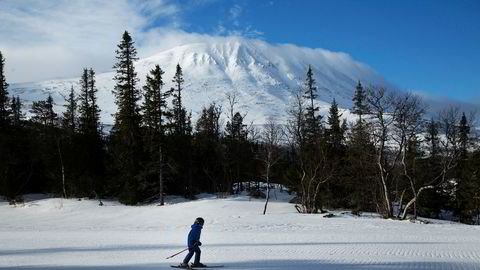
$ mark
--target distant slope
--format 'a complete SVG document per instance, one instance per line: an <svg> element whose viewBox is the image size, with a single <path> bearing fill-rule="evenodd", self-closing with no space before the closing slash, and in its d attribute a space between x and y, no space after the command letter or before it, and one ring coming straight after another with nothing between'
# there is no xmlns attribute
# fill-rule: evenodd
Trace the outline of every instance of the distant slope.
<svg viewBox="0 0 480 270"><path fill-rule="evenodd" d="M342 108L350 108L352 96L358 79L366 84L384 84L383 78L366 65L352 59L349 55L320 49L305 48L292 45L274 45L263 41L234 37L228 37L207 43L193 43L175 47L140 60L136 64L136 70L140 79L140 88L144 83L146 74L158 63L165 72L164 79L167 89L171 87L171 82L178 62L182 67L185 77L185 102L187 109L192 111L194 118L203 107L214 101L226 108L226 93L236 91L242 111L247 113L248 120L261 124L269 116L281 117L285 115L285 106L289 103L293 91L298 91L303 85L308 64L312 66L319 91L319 104L325 107L335 98ZM78 78L29 83L14 84L10 87L12 94L19 95L28 103L35 100L44 99L50 92L60 109L71 86L78 90ZM112 115L116 110L112 92L114 71L97 74L97 86L99 90L99 103L102 110L102 121L107 124L113 123Z"/></svg>

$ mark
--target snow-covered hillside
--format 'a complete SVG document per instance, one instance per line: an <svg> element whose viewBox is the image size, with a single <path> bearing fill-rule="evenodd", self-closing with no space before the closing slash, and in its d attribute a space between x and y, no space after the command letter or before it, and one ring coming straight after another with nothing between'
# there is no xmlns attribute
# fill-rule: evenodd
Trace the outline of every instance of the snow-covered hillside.
<svg viewBox="0 0 480 270"><path fill-rule="evenodd" d="M201 200L171 204L162 207L153 205L135 207L122 205L112 201L106 201L104 206L98 206L98 201L53 199L30 200L19 206L10 206L5 202L0 202L0 269L61 270L146 270L170 269L169 264L179 264L185 253L167 261L166 257L184 249L186 236L195 217L202 216L206 221L202 234L202 261L207 264L223 264L227 270L329 269L345 270L358 269L445 269L480 269L480 227L451 223L417 224L406 221L383 220L373 215L356 217L338 212L335 218L324 218L320 215L300 215L285 199L289 196L277 192L279 200L270 202L267 215L261 215L264 201L254 200L242 196L219 199L212 196L203 196Z"/></svg>
<svg viewBox="0 0 480 270"><path fill-rule="evenodd" d="M165 72L164 78L166 88L170 88L177 63L182 66L185 78L185 103L187 108L192 111L194 117L200 112L202 107L214 102L222 105L226 109L227 104L226 93L237 92L239 109L247 113L248 120L260 124L269 116L281 117L285 115L285 107L289 102L293 92L303 86L308 65L312 65L319 93L319 104L323 106L322 111L326 112L334 97L342 108L350 108L351 100L357 81L361 80L364 84L384 84L383 79L366 65L352 59L349 55L320 49L305 48L292 45L274 45L264 41L235 37L225 37L209 42L187 44L175 47L140 60L136 64L136 70L140 79L139 87L143 85L148 72L158 63ZM51 92L60 112L66 95L72 85L78 90L78 78L73 78L31 83L12 84L10 88L11 94L18 95L28 104L35 100L44 99ZM102 121L107 124L113 123L112 115L116 110L112 90L114 85L113 72L99 73L96 78L99 91L99 101L102 111Z"/></svg>

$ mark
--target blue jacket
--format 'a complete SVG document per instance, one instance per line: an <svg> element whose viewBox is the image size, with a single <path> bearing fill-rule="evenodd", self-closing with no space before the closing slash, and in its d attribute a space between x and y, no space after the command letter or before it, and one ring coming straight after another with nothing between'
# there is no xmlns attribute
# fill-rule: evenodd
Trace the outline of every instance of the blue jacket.
<svg viewBox="0 0 480 270"><path fill-rule="evenodd" d="M191 230L188 235L188 239L187 243L189 248L192 248L196 242L200 240L201 231L203 227L199 224L194 224L191 226Z"/></svg>

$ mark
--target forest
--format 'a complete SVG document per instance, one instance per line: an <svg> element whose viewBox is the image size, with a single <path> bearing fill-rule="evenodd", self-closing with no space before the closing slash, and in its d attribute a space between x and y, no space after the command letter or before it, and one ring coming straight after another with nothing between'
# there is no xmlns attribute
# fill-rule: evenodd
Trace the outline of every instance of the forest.
<svg viewBox="0 0 480 270"><path fill-rule="evenodd" d="M213 193L219 196L246 191L252 196L269 199L269 184L281 184L297 194L293 202L299 213L319 213L332 209L347 209L353 213L376 212L387 218L400 219L426 217L455 220L463 223L480 225L480 152L476 130L474 113L451 107L438 112L430 112L420 96L407 92L394 91L380 86L364 85L359 80L353 93L351 111L357 120L347 123L334 99L327 115L321 115L316 101L318 93L314 72L309 66L302 89L294 94L294 101L288 107L286 123L271 117L263 124L247 123L234 92L225 89L228 102L226 108L214 103L205 105L195 123L182 99L185 83L182 67L177 65L174 78L164 78L161 63L152 67L144 85L139 85L134 63L138 59L134 41L126 31L117 45L113 94L117 108L112 129L107 131L100 120L101 109L98 104L95 71L89 67L80 71L80 89L71 89L62 113L55 112L52 96L35 102L27 109L19 96L10 96L5 71L5 57L0 53L0 195L13 204L21 202L24 194L45 193L67 198L117 199L126 205L138 205L155 202L163 206L166 195L179 195L193 200L198 193ZM174 86L166 90L165 80L171 80ZM228 120L223 126L222 115Z"/></svg>

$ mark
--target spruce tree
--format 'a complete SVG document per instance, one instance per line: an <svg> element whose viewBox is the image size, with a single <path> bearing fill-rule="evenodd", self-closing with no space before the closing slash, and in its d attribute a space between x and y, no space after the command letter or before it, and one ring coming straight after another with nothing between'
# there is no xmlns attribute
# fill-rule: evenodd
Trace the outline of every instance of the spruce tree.
<svg viewBox="0 0 480 270"><path fill-rule="evenodd" d="M231 120L226 123L225 133L227 161L226 167L227 169L227 178L230 182L228 187L229 191L233 188L233 185L236 181L238 185L237 192L240 192L242 188L242 179L246 179L247 169L247 161L250 155L250 149L248 146L247 134L248 135L247 125L244 124L244 119L240 112L236 112Z"/></svg>
<svg viewBox="0 0 480 270"><path fill-rule="evenodd" d="M470 127L464 112L462 115L459 125L459 134L460 152L460 157L464 161L467 157L469 142Z"/></svg>
<svg viewBox="0 0 480 270"><path fill-rule="evenodd" d="M197 185L200 190L207 192L224 192L228 191L223 175L224 167L224 161L223 148L221 142L220 125L221 107L213 103L208 107L204 107L200 116L196 124L195 141L195 166L198 170L196 177L199 184Z"/></svg>
<svg viewBox="0 0 480 270"><path fill-rule="evenodd" d="M172 109L171 113L172 133L178 136L184 136L190 133L192 128L188 125L190 120L183 105L182 97L183 85L184 81L182 68L178 63L176 67L176 72L172 81L174 83L174 87L171 88L172 98Z"/></svg>
<svg viewBox="0 0 480 270"><path fill-rule="evenodd" d="M353 104L352 113L358 115L359 117L359 122L362 122L362 116L368 113L367 95L365 90L359 81L356 87L355 93L353 99L352 98Z"/></svg>
<svg viewBox="0 0 480 270"><path fill-rule="evenodd" d="M91 67L88 71L88 90L89 112L89 127L90 133L94 136L99 137L101 132L100 121L100 115L101 111L98 105L97 100L97 94L98 90L95 84L96 83L94 70Z"/></svg>
<svg viewBox="0 0 480 270"><path fill-rule="evenodd" d="M431 160L435 160L437 157L439 153L439 145L438 128L438 124L432 117L431 119L427 124L427 133L425 137L428 147L427 149L429 153L430 157Z"/></svg>
<svg viewBox="0 0 480 270"><path fill-rule="evenodd" d="M308 100L308 106L306 107L305 122L306 140L310 143L314 143L319 140L319 137L321 133L321 122L322 118L321 115L315 115L319 111L319 107L314 104L314 101L317 97L317 88L315 85L315 80L313 77L313 72L310 65L306 76L304 98Z"/></svg>
<svg viewBox="0 0 480 270"><path fill-rule="evenodd" d="M473 190L472 175L473 173L470 167L469 160L468 161L470 138L469 140L470 128L465 113L463 113L459 123L458 130L459 156L459 160L457 170L457 176L456 199L457 202L456 207L456 211L459 217L461 222L467 223L471 223L472 215L471 209L470 205L473 200Z"/></svg>
<svg viewBox="0 0 480 270"><path fill-rule="evenodd" d="M73 134L76 132L77 126L77 102L74 91L73 86L72 86L68 97L64 106L65 110L63 114L63 119L62 123L63 127L68 133Z"/></svg>
<svg viewBox="0 0 480 270"><path fill-rule="evenodd" d="M10 109L8 87L9 86L7 82L6 81L4 70L5 64L5 60L0 50L0 129L3 129L8 124L10 115L11 114Z"/></svg>
<svg viewBox="0 0 480 270"><path fill-rule="evenodd" d="M183 106L182 94L184 81L182 68L177 63L175 75L172 81L174 84L170 91L172 96L172 107L169 113L170 136L172 147L174 144L176 148L170 147L170 153L172 157L172 161L179 170L177 172L174 177L178 179L180 186L184 185L183 194L188 197L193 197L193 190L192 161L193 163L191 150L192 146L191 135L192 131L191 120L191 115L187 114L186 110Z"/></svg>
<svg viewBox="0 0 480 270"><path fill-rule="evenodd" d="M16 98L12 96L11 108L12 116L12 122L13 126L19 127L24 119L24 115L22 112L22 108L23 106L18 95Z"/></svg>
<svg viewBox="0 0 480 270"><path fill-rule="evenodd" d="M80 133L85 134L89 134L89 128L91 120L91 112L89 96L89 82L88 69L84 68L81 78L79 82L80 87L79 104L79 127Z"/></svg>
<svg viewBox="0 0 480 270"><path fill-rule="evenodd" d="M336 151L340 150L341 146L344 141L344 129L345 127L342 128L342 124L340 122L340 117L343 115L339 113L338 106L335 99L334 99L332 103L329 111L328 120L329 127L328 131L327 142L329 144L330 148Z"/></svg>
<svg viewBox="0 0 480 270"><path fill-rule="evenodd" d="M78 139L76 143L77 151L79 157L78 168L79 180L76 184L75 194L82 196L97 197L103 195L103 183L104 163L103 159L105 155L103 148L104 143L101 132L100 121L100 110L97 101L97 89L95 83L95 73L93 69L84 68L82 74L79 84L80 88L79 102L78 106L79 130ZM72 121L76 121L71 116L71 112L74 111L74 98L72 89L70 100L67 104L67 110L70 120L66 120L72 125Z"/></svg>
<svg viewBox="0 0 480 270"><path fill-rule="evenodd" d="M123 138L130 144L136 144L138 138L135 137L138 133L140 125L140 109L137 103L140 99L140 91L137 86L138 81L137 74L134 67L134 62L139 59L137 57L137 52L134 46L134 42L128 32L125 31L116 51L116 55L117 63L113 66L116 70L116 74L114 78L116 82L113 93L114 93L118 110L115 116L115 131L127 136L129 138Z"/></svg>
<svg viewBox="0 0 480 270"><path fill-rule="evenodd" d="M164 205L164 146L165 124L164 124L167 107L166 100L171 92L161 92L164 85L162 77L164 71L157 64L146 77L146 84L143 88L144 92L143 115L143 124L145 128L145 139L146 147L150 157L150 159L147 164L147 170L158 177L160 205Z"/></svg>
<svg viewBox="0 0 480 270"><path fill-rule="evenodd" d="M54 104L52 96L49 94L46 100L36 101L32 102L32 107L30 111L33 114L31 118L32 121L41 124L45 128L52 128L56 126L57 114L54 112L53 107Z"/></svg>
<svg viewBox="0 0 480 270"><path fill-rule="evenodd" d="M125 31L116 51L116 57L117 61L114 66L116 73L114 79L116 83L114 87L115 102L117 106L117 112L115 115L115 123L111 134L114 146L113 152L117 169L119 174L117 179L122 187L120 197L121 201L128 204L136 204L142 200L141 185L141 177L140 172L143 153L141 138L140 126L141 122L140 107L137 102L140 100L140 91L137 86L138 81L137 74L134 67L134 62L138 60L134 42L129 33Z"/></svg>

